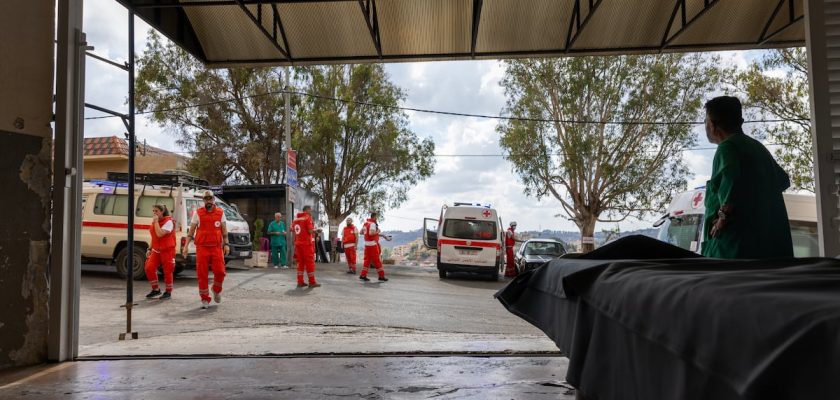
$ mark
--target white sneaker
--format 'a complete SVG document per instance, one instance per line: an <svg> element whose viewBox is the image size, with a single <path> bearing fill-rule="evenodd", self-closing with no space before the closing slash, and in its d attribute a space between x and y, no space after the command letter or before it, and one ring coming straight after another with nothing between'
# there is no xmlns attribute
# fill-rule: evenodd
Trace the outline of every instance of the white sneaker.
<svg viewBox="0 0 840 400"><path fill-rule="evenodd" d="M220 303L222 299L221 297L221 293L217 292L214 292L213 295L214 300L216 303Z"/></svg>
<svg viewBox="0 0 840 400"><path fill-rule="evenodd" d="M207 309L210 303L209 301L203 300L201 302L201 309Z"/></svg>
<svg viewBox="0 0 840 400"><path fill-rule="evenodd" d="M284 265L280 268L285 269L289 269L289 266L285 265Z"/></svg>

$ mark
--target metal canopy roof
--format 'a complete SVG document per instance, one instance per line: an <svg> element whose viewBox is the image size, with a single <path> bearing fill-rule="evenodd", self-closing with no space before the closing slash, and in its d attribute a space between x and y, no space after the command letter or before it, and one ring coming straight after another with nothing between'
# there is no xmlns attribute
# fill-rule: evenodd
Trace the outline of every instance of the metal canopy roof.
<svg viewBox="0 0 840 400"><path fill-rule="evenodd" d="M211 66L250 65L282 65L499 58L545 56L642 53L763 48L804 45L804 0L319 0L118 0L148 23L196 57Z"/></svg>

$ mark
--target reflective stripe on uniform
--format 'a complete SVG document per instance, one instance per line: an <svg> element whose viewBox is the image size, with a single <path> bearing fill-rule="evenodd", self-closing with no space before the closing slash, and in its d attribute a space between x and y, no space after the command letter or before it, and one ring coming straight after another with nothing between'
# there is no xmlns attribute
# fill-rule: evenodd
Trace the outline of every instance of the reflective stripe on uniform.
<svg viewBox="0 0 840 400"><path fill-rule="evenodd" d="M347 243L349 244L344 244L344 248L349 248L354 247L357 245L354 243Z"/></svg>
<svg viewBox="0 0 840 400"><path fill-rule="evenodd" d="M367 241L367 240L363 243L365 243L365 246L376 246L377 244L377 242L375 241Z"/></svg>

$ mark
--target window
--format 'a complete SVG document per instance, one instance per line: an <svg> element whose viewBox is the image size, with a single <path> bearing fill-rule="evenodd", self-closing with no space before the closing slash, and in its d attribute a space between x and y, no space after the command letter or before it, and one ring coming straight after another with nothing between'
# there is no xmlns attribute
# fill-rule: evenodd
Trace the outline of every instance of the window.
<svg viewBox="0 0 840 400"><path fill-rule="evenodd" d="M174 199L167 196L142 196L138 199L136 215L142 217L153 217L152 208L155 205L165 205L172 214L174 207Z"/></svg>
<svg viewBox="0 0 840 400"><path fill-rule="evenodd" d="M105 215L128 216L128 196L120 194L97 194L94 205L94 214L101 215ZM165 205L172 213L174 206L174 198L163 196L141 196L138 200L136 206L137 211L135 215L141 217L152 217L152 205L159 204Z"/></svg>
<svg viewBox="0 0 840 400"><path fill-rule="evenodd" d="M128 195L98 194L96 197L94 207L94 214L101 215L107 215L128 216Z"/></svg>
<svg viewBox="0 0 840 400"><path fill-rule="evenodd" d="M791 234L793 246L794 257L819 257L819 249L817 229L817 225L815 222L795 221L790 221Z"/></svg>
<svg viewBox="0 0 840 400"><path fill-rule="evenodd" d="M692 247L692 242L698 243L700 226L703 216L700 214L689 214L677 217L669 217L660 228L658 238L663 241L690 251L697 251L697 249Z"/></svg>
<svg viewBox="0 0 840 400"><path fill-rule="evenodd" d="M187 221L191 221L192 219L193 214L195 213L198 208L203 207L203 202L202 200L194 199L186 199L187 217Z"/></svg>
<svg viewBox="0 0 840 400"><path fill-rule="evenodd" d="M565 250L561 243L543 242L529 242L526 247L524 251L525 255L536 255L559 256L565 254Z"/></svg>
<svg viewBox="0 0 840 400"><path fill-rule="evenodd" d="M216 203L224 212L226 219L232 221L244 221L244 219L230 206L225 203L220 201L217 198Z"/></svg>
<svg viewBox="0 0 840 400"><path fill-rule="evenodd" d="M496 223L492 221L462 220L451 219L447 219L444 224L443 235L449 237L461 239L476 240L492 240L497 237L496 228Z"/></svg>

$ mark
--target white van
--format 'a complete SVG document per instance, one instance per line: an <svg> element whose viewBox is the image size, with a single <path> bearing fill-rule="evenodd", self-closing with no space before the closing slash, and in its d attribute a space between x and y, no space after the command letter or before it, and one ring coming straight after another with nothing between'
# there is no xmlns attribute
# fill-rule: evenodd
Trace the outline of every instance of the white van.
<svg viewBox="0 0 840 400"><path fill-rule="evenodd" d="M118 173L109 175L110 180L95 180L84 182L82 193L81 255L84 260L114 264L119 275L124 278L127 273L127 242L128 188L123 176ZM139 182L135 184L134 261L132 268L134 279L144 278L145 253L151 242L149 230L152 219L151 207L156 204L162 204L168 208L175 223L175 233L178 246L176 254L176 274L186 267L195 265L195 249L191 243L186 260L180 254L180 248L184 245L190 217L197 207L204 206L201 197L204 189L192 184L185 184L181 176L165 174L137 174ZM230 259L251 257L251 242L247 223L234 209L217 198L216 202L226 213L229 240L231 247Z"/></svg>
<svg viewBox="0 0 840 400"><path fill-rule="evenodd" d="M701 252L704 213L705 187L701 187L678 194L673 200L665 215L653 225L658 228L658 239L685 249L699 253ZM817 231L816 201L814 195L786 194L783 195L790 223L795 257L819 257L819 249Z"/></svg>
<svg viewBox="0 0 840 400"><path fill-rule="evenodd" d="M445 279L448 272L470 272L488 276L497 281L503 264L504 249L503 244L504 231L496 210L487 205L468 203L455 203L454 207L443 205L439 219L428 218L424 219L424 245L430 249L437 249L437 267L440 279Z"/></svg>

